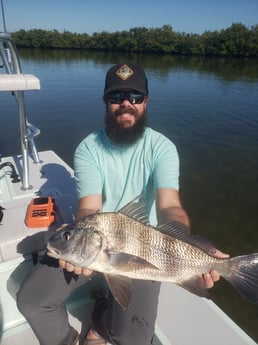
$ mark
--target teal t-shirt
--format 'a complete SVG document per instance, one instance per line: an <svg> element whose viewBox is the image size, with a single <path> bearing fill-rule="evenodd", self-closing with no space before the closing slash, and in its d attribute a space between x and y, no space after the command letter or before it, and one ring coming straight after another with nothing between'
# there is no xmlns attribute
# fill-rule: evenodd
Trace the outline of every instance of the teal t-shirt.
<svg viewBox="0 0 258 345"><path fill-rule="evenodd" d="M147 127L144 132L142 138L132 145L122 145L114 144L107 136L104 129L99 130L94 132L88 136L81 142L76 150L74 157L74 168L77 187L78 197L81 198L85 196L96 194L101 194L103 202L103 212L117 211L142 193L145 195L147 212L149 213L150 221L154 226L156 223L156 219L154 203L156 190L160 188L172 188L178 190L179 186L179 161L177 151L175 146L170 140L160 133Z"/></svg>

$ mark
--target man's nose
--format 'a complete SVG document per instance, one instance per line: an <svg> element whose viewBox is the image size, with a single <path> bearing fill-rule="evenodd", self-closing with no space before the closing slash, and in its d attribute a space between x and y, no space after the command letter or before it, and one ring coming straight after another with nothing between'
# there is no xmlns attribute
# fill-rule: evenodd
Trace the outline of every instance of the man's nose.
<svg viewBox="0 0 258 345"><path fill-rule="evenodd" d="M131 103L128 99L124 98L122 102L121 101L120 106L125 107L123 106L128 106L126 107L131 106Z"/></svg>

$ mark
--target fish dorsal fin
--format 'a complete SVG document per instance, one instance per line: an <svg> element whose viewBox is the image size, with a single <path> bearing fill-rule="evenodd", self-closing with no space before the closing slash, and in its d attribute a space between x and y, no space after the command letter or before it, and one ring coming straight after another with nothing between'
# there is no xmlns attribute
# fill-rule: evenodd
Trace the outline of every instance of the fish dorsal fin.
<svg viewBox="0 0 258 345"><path fill-rule="evenodd" d="M119 210L119 213L121 213L132 218L145 224L145 225L149 225L149 222L148 217L146 213L146 207L143 195L140 195L124 206L124 207Z"/></svg>
<svg viewBox="0 0 258 345"><path fill-rule="evenodd" d="M198 235L195 235L191 234L191 229L182 223L176 221L172 221L168 223L167 224L158 226L158 230L164 234L174 237L179 240L183 241L200 249L206 252L207 254L212 255L216 252L216 249L212 243Z"/></svg>
<svg viewBox="0 0 258 345"><path fill-rule="evenodd" d="M182 223L177 221L170 221L170 222L165 224L159 225L156 227L160 230L159 231L163 233L177 238L177 239L184 240L184 238L190 235L191 235L191 229Z"/></svg>

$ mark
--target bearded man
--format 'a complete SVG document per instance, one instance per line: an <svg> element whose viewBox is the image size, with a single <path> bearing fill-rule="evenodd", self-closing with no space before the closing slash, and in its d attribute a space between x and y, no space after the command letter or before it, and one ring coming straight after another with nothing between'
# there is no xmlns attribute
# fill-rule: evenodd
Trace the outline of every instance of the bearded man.
<svg viewBox="0 0 258 345"><path fill-rule="evenodd" d="M80 219L96 211L109 212L117 211L139 195L144 194L149 221L151 225L163 224L173 220L189 226L189 219L181 204L179 196L179 160L175 145L165 136L146 126L146 112L148 100L148 82L144 71L140 66L130 63L123 63L111 67L106 75L103 99L106 105L105 127L92 133L81 142L74 155L74 167L78 196L78 206L76 218ZM86 268L76 267L67 262L45 256L25 280L17 296L17 302L19 309L27 319L35 333L41 345L78 345L78 333L69 325L64 301L76 287L96 278L100 273L93 272ZM160 286L160 282L134 280L132 296L128 309L123 310L110 293L100 296L96 301L94 311L84 310L91 322L85 327L89 330L82 344L86 345L103 345L107 343L118 345L150 345L153 339ZM203 276L203 283L208 289L220 278L215 270ZM216 256L225 257L221 252L217 251Z"/></svg>

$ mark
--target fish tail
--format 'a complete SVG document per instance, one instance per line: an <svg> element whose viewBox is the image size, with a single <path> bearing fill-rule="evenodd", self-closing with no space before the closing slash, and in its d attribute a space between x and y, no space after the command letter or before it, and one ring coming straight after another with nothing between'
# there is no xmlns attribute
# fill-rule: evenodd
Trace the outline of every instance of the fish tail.
<svg viewBox="0 0 258 345"><path fill-rule="evenodd" d="M258 304L258 253L253 254L234 257L229 260L230 270L228 274L222 275L241 295L251 303Z"/></svg>

